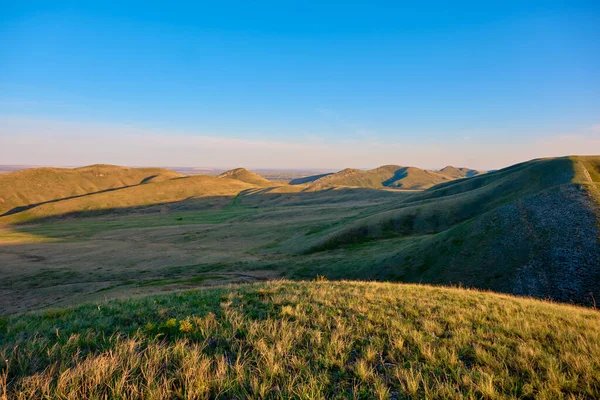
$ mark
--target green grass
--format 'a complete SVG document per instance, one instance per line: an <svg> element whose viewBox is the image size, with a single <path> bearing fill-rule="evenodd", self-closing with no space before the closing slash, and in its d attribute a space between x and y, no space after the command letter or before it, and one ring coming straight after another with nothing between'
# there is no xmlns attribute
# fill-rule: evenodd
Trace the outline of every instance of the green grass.
<svg viewBox="0 0 600 400"><path fill-rule="evenodd" d="M12 230L20 233L49 238L84 237L90 237L98 233L116 230L138 228L151 228L167 226L178 226L200 224L220 224L236 218L242 218L252 215L257 212L256 208L237 206L235 207L226 207L222 209L193 212L179 212L134 216L125 216L116 218L94 219L77 219L73 220L48 222L37 225L25 225L12 227Z"/></svg>
<svg viewBox="0 0 600 400"><path fill-rule="evenodd" d="M183 398L187 399L228 398L440 398L447 399L484 398L591 399L600 397L600 314L593 310L483 292L427 286L380 283L319 281L315 282L279 282L218 288L81 306L76 308L29 314L0 320L0 342L4 361L0 365L8 384L6 397L26 399L57 398Z"/></svg>

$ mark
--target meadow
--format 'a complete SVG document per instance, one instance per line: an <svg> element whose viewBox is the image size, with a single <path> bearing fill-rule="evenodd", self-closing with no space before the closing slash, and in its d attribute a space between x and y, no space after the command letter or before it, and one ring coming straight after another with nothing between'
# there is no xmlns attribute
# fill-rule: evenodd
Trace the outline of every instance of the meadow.
<svg viewBox="0 0 600 400"><path fill-rule="evenodd" d="M81 306L2 319L0 330L4 378L5 399L79 398L178 399L231 398L291 398L314 399L344 398L385 399L433 398L448 399L481 398L591 399L600 397L600 314L594 310L472 290L401 284L339 281L335 283L322 279L312 282L275 282L229 286Z"/></svg>

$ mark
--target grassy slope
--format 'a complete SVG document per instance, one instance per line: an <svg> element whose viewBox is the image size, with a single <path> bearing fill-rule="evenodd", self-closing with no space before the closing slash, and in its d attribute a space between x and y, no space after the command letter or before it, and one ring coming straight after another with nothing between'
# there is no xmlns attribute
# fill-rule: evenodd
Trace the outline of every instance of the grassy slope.
<svg viewBox="0 0 600 400"><path fill-rule="evenodd" d="M369 271L369 278L438 283L461 282L470 286L588 304L600 293L600 253L598 221L598 204L592 201L589 192L595 187L594 183L579 184L583 172L578 172L579 162L588 165L588 170L595 170L599 158L586 157L535 160L492 173L440 185L390 206L388 211L380 211L340 226L335 226L308 240L308 252L351 248L367 244L371 253L381 252L389 255ZM317 272L333 277L340 277L337 272L324 269ZM388 250L393 245L399 250L391 255Z"/></svg>
<svg viewBox="0 0 600 400"><path fill-rule="evenodd" d="M281 282L204 290L85 306L3 319L0 328L3 359L8 359L8 397L25 399L48 398L315 398L445 398L536 398L540 399L593 398L600 396L600 315L597 311L515 297L457 289L382 283L340 282ZM6 371L6 364L0 361L0 371Z"/></svg>
<svg viewBox="0 0 600 400"><path fill-rule="evenodd" d="M600 157L596 156L589 156L587 157L577 157L575 164L575 176L573 181L581 184L584 186L596 203L600 205Z"/></svg>
<svg viewBox="0 0 600 400"><path fill-rule="evenodd" d="M19 234L30 234L42 238L52 239L75 238L80 239L89 238L99 233L125 229L153 228L162 227L173 227L202 224L219 224L232 219L251 215L256 211L249 207L224 207L216 210L206 210L199 212L179 212L157 213L97 219L93 218L86 218L56 222L49 224L28 225L16 232L8 230L2 235L0 230L0 241L4 242L4 240L16 234L15 241Z"/></svg>
<svg viewBox="0 0 600 400"><path fill-rule="evenodd" d="M95 165L86 167L70 169L60 168L37 168L8 173L0 175L0 215L15 208L74 196L78 196L101 191L139 184L145 182L153 182L180 177L181 175L173 171L159 168L130 168L107 165Z"/></svg>
<svg viewBox="0 0 600 400"><path fill-rule="evenodd" d="M388 210L380 210L372 215L334 232L329 233L312 246L316 248L329 248L337 245L401 234L430 234L443 231L458 223L462 222L525 196L534 194L557 185L570 183L574 174L571 160L564 158L529 162L517 165L492 173L438 185L427 191L415 195L399 204L390 205Z"/></svg>
<svg viewBox="0 0 600 400"><path fill-rule="evenodd" d="M74 213L102 214L115 209L129 209L142 207L166 205L192 198L212 198L216 204L224 204L230 202L233 197L243 190L254 188L255 186L238 180L221 178L203 175L194 176L148 183L106 192L96 193L81 197L40 205L17 214L0 217L0 225L19 223L44 218L62 216Z"/></svg>

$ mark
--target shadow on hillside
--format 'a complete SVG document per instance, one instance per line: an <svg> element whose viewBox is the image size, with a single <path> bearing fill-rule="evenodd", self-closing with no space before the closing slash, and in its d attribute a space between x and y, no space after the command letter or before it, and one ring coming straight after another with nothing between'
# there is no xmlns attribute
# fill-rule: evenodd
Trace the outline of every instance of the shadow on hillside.
<svg viewBox="0 0 600 400"><path fill-rule="evenodd" d="M319 179L334 174L332 173L325 173L321 174L315 175L299 178L297 178L290 180L289 185L296 185L308 183L313 182Z"/></svg>
<svg viewBox="0 0 600 400"><path fill-rule="evenodd" d="M2 214L0 216L1 217L12 215L21 212L29 210L42 205L56 203L61 201L82 198L98 194L116 191L120 190L134 187L142 185L149 182L153 179L159 175L153 175L143 179L139 184L129 185L97 191L78 195L65 197L27 205L15 207L13 209L9 210Z"/></svg>
<svg viewBox="0 0 600 400"><path fill-rule="evenodd" d="M394 175L389 179L383 182L382 181L382 185L386 187L394 185L393 184L393 183L404 178L409 174L405 171L407 171L408 167L404 167L394 172Z"/></svg>

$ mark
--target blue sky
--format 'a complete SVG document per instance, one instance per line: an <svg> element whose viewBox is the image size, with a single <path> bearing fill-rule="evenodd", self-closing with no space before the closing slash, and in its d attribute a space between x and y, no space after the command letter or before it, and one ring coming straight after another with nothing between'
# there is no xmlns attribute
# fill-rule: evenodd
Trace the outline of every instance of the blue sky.
<svg viewBox="0 0 600 400"><path fill-rule="evenodd" d="M434 168L450 164L466 164L479 168L496 168L533 157L600 152L600 6L599 2L506 1L495 4L444 2L299 2L119 2L21 2L9 0L0 5L0 164L38 164L69 165L105 162L130 165L231 166L297 168L372 167L388 163Z"/></svg>

